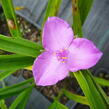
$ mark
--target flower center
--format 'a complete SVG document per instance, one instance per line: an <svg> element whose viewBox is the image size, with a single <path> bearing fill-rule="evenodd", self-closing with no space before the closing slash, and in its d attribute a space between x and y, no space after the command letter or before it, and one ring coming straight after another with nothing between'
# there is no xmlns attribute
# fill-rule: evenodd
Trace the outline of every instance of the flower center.
<svg viewBox="0 0 109 109"><path fill-rule="evenodd" d="M68 51L69 50L63 49L58 51L57 50L56 55L59 61L62 61L60 62L65 63L67 61L68 55Z"/></svg>

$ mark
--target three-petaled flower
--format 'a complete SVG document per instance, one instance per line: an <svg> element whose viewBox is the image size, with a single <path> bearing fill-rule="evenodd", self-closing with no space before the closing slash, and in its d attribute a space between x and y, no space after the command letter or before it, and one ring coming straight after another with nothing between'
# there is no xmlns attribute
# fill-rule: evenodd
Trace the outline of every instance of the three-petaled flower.
<svg viewBox="0 0 109 109"><path fill-rule="evenodd" d="M79 71L77 70L87 69L93 66L98 62L102 55L102 52L89 40L85 38L75 38L74 40L74 34L72 29L67 22L57 17L49 17L44 26L42 37L42 43L45 50L42 54L37 57L33 65L33 74L36 84L39 85L44 86L56 84L58 81L63 79L68 76L69 71L74 72Z"/></svg>

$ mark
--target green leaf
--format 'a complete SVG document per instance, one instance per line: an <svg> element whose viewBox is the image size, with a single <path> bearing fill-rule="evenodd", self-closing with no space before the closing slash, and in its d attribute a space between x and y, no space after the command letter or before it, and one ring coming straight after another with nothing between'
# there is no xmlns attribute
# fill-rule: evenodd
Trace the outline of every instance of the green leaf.
<svg viewBox="0 0 109 109"><path fill-rule="evenodd" d="M102 86L109 86L109 80L104 79L99 77L93 76L93 78L96 82ZM71 71L70 76L73 77L74 77L74 75Z"/></svg>
<svg viewBox="0 0 109 109"><path fill-rule="evenodd" d="M109 80L106 80L102 78L98 77L93 77L96 82L103 86L109 86Z"/></svg>
<svg viewBox="0 0 109 109"><path fill-rule="evenodd" d="M66 90L63 91L63 92L65 96L67 96L69 99L82 104L89 105L89 104L86 97L81 96L70 92Z"/></svg>
<svg viewBox="0 0 109 109"><path fill-rule="evenodd" d="M13 5L12 0L1 0L2 8L3 6L3 11L4 11L7 22L10 32L13 38L14 37L22 37L22 35L20 31L19 24L18 26L17 18L15 14L14 6Z"/></svg>
<svg viewBox="0 0 109 109"><path fill-rule="evenodd" d="M56 109L56 103L54 101L49 107L48 109Z"/></svg>
<svg viewBox="0 0 109 109"><path fill-rule="evenodd" d="M5 35L0 35L0 49L10 52L16 53L19 54L28 56L35 57L38 55L39 55L40 51L41 48L42 50L42 46L40 45L25 39L18 38L14 38L3 36Z"/></svg>
<svg viewBox="0 0 109 109"><path fill-rule="evenodd" d="M67 107L56 100L50 105L49 109L69 109Z"/></svg>
<svg viewBox="0 0 109 109"><path fill-rule="evenodd" d="M3 88L0 89L0 100L3 99L5 99L12 96L17 95L26 89L29 88L34 87L32 86L34 85L29 83L33 82L33 78L26 80L20 83L16 84L12 86L10 86Z"/></svg>
<svg viewBox="0 0 109 109"><path fill-rule="evenodd" d="M79 36L77 37L82 37L83 33L82 32L82 25L83 25L88 14L92 5L93 1L94 0L72 0L73 14L73 29L75 34Z"/></svg>
<svg viewBox="0 0 109 109"><path fill-rule="evenodd" d="M7 107L5 103L5 101L6 100L2 99L0 101L0 109L7 109ZM3 80L1 80L2 87L5 87L5 84Z"/></svg>
<svg viewBox="0 0 109 109"><path fill-rule="evenodd" d="M18 109L25 109L25 106L30 96L32 89L28 88L30 89L25 92L26 97L25 95L24 99L22 99L22 100L18 106Z"/></svg>
<svg viewBox="0 0 109 109"><path fill-rule="evenodd" d="M34 58L27 56L25 56L14 54L10 55L0 55L0 68L1 72L3 70L5 71L8 70L6 71L13 70L11 71L19 69L29 66L31 66L33 64L34 60ZM0 74L1 77L5 76L7 76L3 73ZM12 72L8 72L8 74L10 73Z"/></svg>
<svg viewBox="0 0 109 109"><path fill-rule="evenodd" d="M109 99L106 95L102 88L101 89L100 85L97 84L94 79L89 70L86 70L86 71L90 76L92 78L93 82L95 85L97 89L101 95L103 99L106 103L109 108Z"/></svg>
<svg viewBox="0 0 109 109"><path fill-rule="evenodd" d="M98 89L95 84L97 83L94 83L93 79L89 74L89 73L85 71L84 72L78 71L80 72L75 72L74 74L76 78L84 93L87 98L88 102L89 102L90 106L91 109L107 109L107 105L108 106L106 102L99 91L98 90Z"/></svg>
<svg viewBox="0 0 109 109"><path fill-rule="evenodd" d="M80 17L79 9L78 4L78 0L72 0L73 16L73 28L74 34L78 36L78 37L82 37L83 33L82 32L82 25Z"/></svg>
<svg viewBox="0 0 109 109"><path fill-rule="evenodd" d="M12 71L8 71L0 72L0 81L1 81L10 75L14 72L16 71L14 70Z"/></svg>
<svg viewBox="0 0 109 109"><path fill-rule="evenodd" d="M61 4L62 0L49 0L48 3L47 8L45 13L44 20L43 24L44 24L48 17L55 16L57 15L59 8Z"/></svg>
<svg viewBox="0 0 109 109"><path fill-rule="evenodd" d="M96 83L99 93L100 91L101 95L106 102L109 108L109 98L105 93L101 87L97 84Z"/></svg>
<svg viewBox="0 0 109 109"><path fill-rule="evenodd" d="M18 107L18 109L24 109L29 96L31 91L31 92L33 87L24 90L23 92L20 93L17 98L15 99L15 101L11 104L11 106L9 107L9 109L16 109ZM19 104L20 104L20 105ZM21 104L22 104L22 105ZM18 106L19 106L19 107Z"/></svg>
<svg viewBox="0 0 109 109"><path fill-rule="evenodd" d="M79 6L80 17L82 25L83 25L88 14L92 5L93 1L94 0L79 0L78 6Z"/></svg>
<svg viewBox="0 0 109 109"><path fill-rule="evenodd" d="M7 109L7 107L5 103L5 100L0 100L0 109Z"/></svg>

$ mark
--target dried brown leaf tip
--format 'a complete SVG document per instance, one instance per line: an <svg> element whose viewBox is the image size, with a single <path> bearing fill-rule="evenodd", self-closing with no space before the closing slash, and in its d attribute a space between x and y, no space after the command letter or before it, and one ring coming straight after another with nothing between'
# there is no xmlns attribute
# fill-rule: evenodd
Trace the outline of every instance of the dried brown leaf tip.
<svg viewBox="0 0 109 109"><path fill-rule="evenodd" d="M78 8L77 3L78 5L78 0L72 0L73 6L73 10L74 12L78 11Z"/></svg>

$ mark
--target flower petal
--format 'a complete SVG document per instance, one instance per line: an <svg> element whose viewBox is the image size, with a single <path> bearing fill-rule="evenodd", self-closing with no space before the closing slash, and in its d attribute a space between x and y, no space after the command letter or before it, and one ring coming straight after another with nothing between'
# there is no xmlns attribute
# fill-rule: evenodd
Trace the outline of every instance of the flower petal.
<svg viewBox="0 0 109 109"><path fill-rule="evenodd" d="M53 54L48 52L45 52L41 54L35 61L33 67L33 73L36 84L42 86L52 85L57 83L58 81L63 79L68 75L68 71L67 66L63 63L62 63L59 61L57 59Z"/></svg>
<svg viewBox="0 0 109 109"><path fill-rule="evenodd" d="M69 48L68 64L70 71L76 72L75 71L83 69L87 69L95 65L100 59L102 55L102 52L97 48L96 47L93 43L93 42L90 41L84 38L76 38L76 40L75 38Z"/></svg>
<svg viewBox="0 0 109 109"><path fill-rule="evenodd" d="M70 44L72 40L74 35L73 34L72 28L70 28L69 24L65 21L57 17L49 17L44 26L42 38L42 42L45 49L47 50L51 50L53 51L63 49L69 47Z"/></svg>

